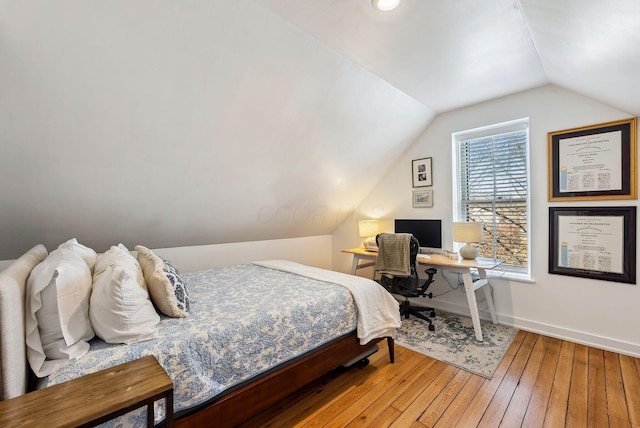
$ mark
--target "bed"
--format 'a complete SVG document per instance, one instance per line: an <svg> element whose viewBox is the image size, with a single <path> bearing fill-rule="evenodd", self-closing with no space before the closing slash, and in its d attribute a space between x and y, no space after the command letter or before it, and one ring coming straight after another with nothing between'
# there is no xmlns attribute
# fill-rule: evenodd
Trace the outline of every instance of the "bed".
<svg viewBox="0 0 640 428"><path fill-rule="evenodd" d="M98 338L91 339L89 353L36 382L38 387L59 383L147 355L154 355L174 382L174 406L177 426L235 426L250 418L336 367L370 353L379 340L387 339L390 358L393 362L393 338L400 323L396 301L374 282L366 279L283 261L267 261L183 274L190 300L189 316L182 318L160 316L158 337L130 344L109 344ZM32 269L47 257L47 250L39 244L0 273L0 390L3 400L29 392L28 374L30 370L25 349L25 285ZM144 411L133 412L106 424L128 426L143 422L146 417ZM154 420L160 425L164 417L164 403L157 402Z"/></svg>

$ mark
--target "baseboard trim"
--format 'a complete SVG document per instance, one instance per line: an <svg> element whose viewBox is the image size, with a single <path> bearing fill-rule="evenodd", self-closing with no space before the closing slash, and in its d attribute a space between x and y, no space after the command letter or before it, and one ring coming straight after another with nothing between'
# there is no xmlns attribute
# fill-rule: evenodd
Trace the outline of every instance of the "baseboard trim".
<svg viewBox="0 0 640 428"><path fill-rule="evenodd" d="M506 316L497 312L498 323L504 325L539 334L601 349L635 357L640 359L640 345L597 335L582 331L575 330L553 325L511 316ZM415 303L433 307L437 311L438 309L460 315L470 316L469 306L433 300L418 299ZM481 310L479 313L482 320L491 320L489 312Z"/></svg>
<svg viewBox="0 0 640 428"><path fill-rule="evenodd" d="M499 323L512 326L524 330L545 335L547 336L570 341L576 343L635 357L640 359L640 345L597 335L582 331L574 330L524 319L515 319L502 317L498 314Z"/></svg>

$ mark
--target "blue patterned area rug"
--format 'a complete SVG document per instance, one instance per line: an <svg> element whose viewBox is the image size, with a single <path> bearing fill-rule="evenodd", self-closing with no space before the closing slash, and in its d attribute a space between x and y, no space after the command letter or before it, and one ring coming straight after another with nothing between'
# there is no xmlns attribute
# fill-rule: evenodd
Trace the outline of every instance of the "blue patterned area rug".
<svg viewBox="0 0 640 428"><path fill-rule="evenodd" d="M500 325L495 325L489 321L481 320L482 331L484 342L476 341L471 318L436 310L436 317L431 318L436 331L429 331L427 323L413 316L409 319L403 318L401 327L397 334L396 343L401 346L423 354L486 378L490 379L517 334L518 329Z"/></svg>

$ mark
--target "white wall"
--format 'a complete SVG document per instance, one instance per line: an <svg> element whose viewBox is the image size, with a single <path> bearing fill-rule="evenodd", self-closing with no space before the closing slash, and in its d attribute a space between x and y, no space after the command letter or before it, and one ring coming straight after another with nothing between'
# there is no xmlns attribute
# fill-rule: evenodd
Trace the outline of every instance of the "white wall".
<svg viewBox="0 0 640 428"><path fill-rule="evenodd" d="M338 249L358 246L362 240L357 235L357 219L379 217L384 219L385 230L392 231L392 218L443 218L443 240L446 248L453 248L451 225L452 213L451 200L452 178L451 133L525 117L530 117L531 175L531 224L532 246L531 263L534 282L529 283L498 279L492 280L496 309L501 323L635 355L640 355L640 286L567 276L548 274L548 207L553 206L566 206L637 205L637 201L605 201L590 203L578 202L550 204L547 200L547 136L548 132L627 118L631 115L554 86L545 87L450 112L437 117L423 134L361 205L357 213L348 218L334 233L334 269L348 273L352 260L348 255L340 253ZM433 180L434 208L412 208L411 159L433 157ZM460 312L468 312L464 293L453 291L439 297L432 304ZM432 288L433 293L439 295L451 290L440 275ZM480 302L480 310L486 310L486 302ZM456 277L448 276L452 283L458 282Z"/></svg>
<svg viewBox="0 0 640 428"><path fill-rule="evenodd" d="M331 262L332 242L331 235L248 242L156 249L154 251L161 256L173 262L181 272L190 272L262 260L285 259L308 265L331 270Z"/></svg>
<svg viewBox="0 0 640 428"><path fill-rule="evenodd" d="M330 235L308 237L235 243L154 249L157 254L169 260L182 272L191 272L213 268L227 266L255 261L273 259L286 259L313 266L327 269L331 269L332 240ZM0 264L0 270L5 268L14 260L2 260ZM48 248L49 252L55 248Z"/></svg>
<svg viewBox="0 0 640 428"><path fill-rule="evenodd" d="M425 128L433 115L433 111L251 0L178 2L170 0L106 1L64 0L25 0L0 3L0 228L0 259L14 259L40 241L50 247L73 237L102 252L116 241L131 246L140 243L156 248L276 239L329 234L371 189L370 182L360 179L367 170L383 175L390 157L398 157Z"/></svg>

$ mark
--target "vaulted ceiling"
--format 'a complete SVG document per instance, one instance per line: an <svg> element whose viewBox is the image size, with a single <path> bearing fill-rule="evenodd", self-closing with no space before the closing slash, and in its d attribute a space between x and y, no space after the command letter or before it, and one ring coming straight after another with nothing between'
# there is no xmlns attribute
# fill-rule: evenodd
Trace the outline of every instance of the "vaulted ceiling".
<svg viewBox="0 0 640 428"><path fill-rule="evenodd" d="M640 63L640 2L632 0L403 0L400 9L385 13L373 11L370 0L107 0L0 0L0 230L0 259L10 259L40 241L50 249L72 236L100 251L119 241L131 247L139 242L152 248L317 235L332 232L439 113L551 83L573 90L634 115L640 115L640 95L637 78Z"/></svg>
<svg viewBox="0 0 640 428"><path fill-rule="evenodd" d="M570 89L634 114L640 114L640 92L631 92L638 84L636 70L640 70L640 2L632 0L487 0L404 0L399 8L390 12L375 11L369 0L255 0L297 27L417 100L438 113L550 83Z"/></svg>

